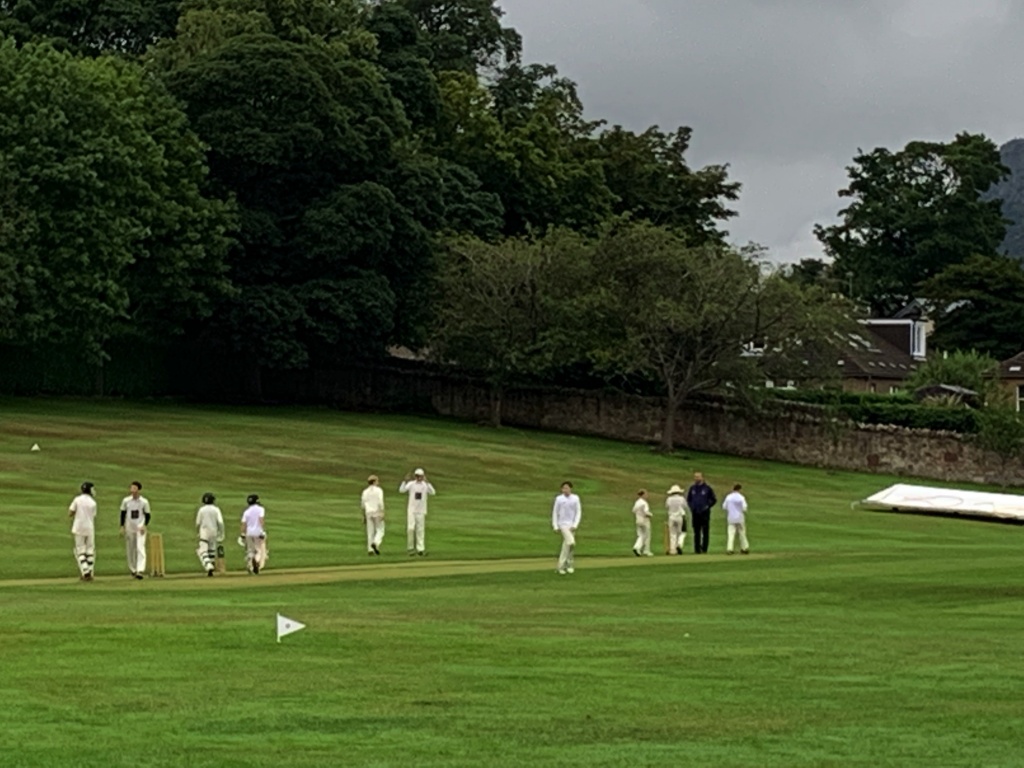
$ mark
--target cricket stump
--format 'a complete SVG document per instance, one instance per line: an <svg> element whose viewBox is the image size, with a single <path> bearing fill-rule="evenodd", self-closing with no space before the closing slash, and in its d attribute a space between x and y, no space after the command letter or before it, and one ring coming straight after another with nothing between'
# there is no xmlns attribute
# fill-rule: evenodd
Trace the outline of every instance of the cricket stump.
<svg viewBox="0 0 1024 768"><path fill-rule="evenodd" d="M150 533L147 539L147 544L149 551L147 557L147 562L149 566L149 575L153 577L163 577L165 574L165 568L164 551L162 534L156 534Z"/></svg>

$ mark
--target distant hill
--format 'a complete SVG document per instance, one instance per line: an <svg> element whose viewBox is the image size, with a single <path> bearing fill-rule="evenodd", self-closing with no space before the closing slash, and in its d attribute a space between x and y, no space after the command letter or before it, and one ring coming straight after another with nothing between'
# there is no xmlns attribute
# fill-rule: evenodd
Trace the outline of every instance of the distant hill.
<svg viewBox="0 0 1024 768"><path fill-rule="evenodd" d="M1002 209L1004 217L1010 221L1002 249L1007 254L1024 260L1024 139L1017 138L1008 142L1000 148L1002 163L1012 171L1010 177L995 186L984 196L988 199L1003 199Z"/></svg>

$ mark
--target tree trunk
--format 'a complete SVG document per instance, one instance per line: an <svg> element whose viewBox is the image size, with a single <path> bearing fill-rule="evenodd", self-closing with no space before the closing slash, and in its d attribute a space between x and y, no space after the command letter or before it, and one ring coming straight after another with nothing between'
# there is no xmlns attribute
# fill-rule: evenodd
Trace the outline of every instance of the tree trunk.
<svg viewBox="0 0 1024 768"><path fill-rule="evenodd" d="M490 391L490 417L491 425L497 428L502 426L503 387L499 384L493 384Z"/></svg>

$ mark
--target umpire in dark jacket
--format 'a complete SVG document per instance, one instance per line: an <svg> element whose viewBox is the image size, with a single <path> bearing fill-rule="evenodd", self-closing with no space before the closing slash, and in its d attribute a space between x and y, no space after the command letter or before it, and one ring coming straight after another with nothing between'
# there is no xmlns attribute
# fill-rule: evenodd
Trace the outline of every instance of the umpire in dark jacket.
<svg viewBox="0 0 1024 768"><path fill-rule="evenodd" d="M694 477L694 482L688 490L686 495L687 503L691 511L693 530L694 552L699 554L708 552L709 533L711 510L717 504L717 499L713 489L705 482L702 472L695 472Z"/></svg>

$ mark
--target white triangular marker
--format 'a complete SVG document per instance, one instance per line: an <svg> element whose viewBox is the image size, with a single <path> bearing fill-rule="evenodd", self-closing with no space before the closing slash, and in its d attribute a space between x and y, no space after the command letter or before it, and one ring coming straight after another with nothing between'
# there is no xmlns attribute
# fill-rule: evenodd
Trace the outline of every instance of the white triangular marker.
<svg viewBox="0 0 1024 768"><path fill-rule="evenodd" d="M277 613L277 642L280 642L282 637L293 633L305 628L305 624L285 617Z"/></svg>
<svg viewBox="0 0 1024 768"><path fill-rule="evenodd" d="M31 447L31 451L33 452L37 452L41 450L37 442L36 444L35 444Z"/></svg>

